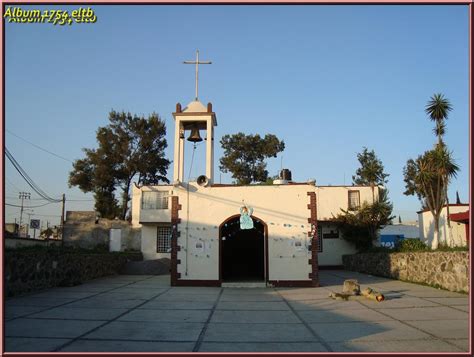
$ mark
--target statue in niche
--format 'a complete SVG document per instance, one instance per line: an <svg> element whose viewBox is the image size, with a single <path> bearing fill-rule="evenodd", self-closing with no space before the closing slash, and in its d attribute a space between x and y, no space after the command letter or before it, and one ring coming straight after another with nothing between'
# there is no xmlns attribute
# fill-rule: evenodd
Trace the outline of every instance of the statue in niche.
<svg viewBox="0 0 474 357"><path fill-rule="evenodd" d="M251 207L244 206L240 208L240 215L241 213L240 220L240 229L245 230L254 228L253 220L252 220L251 216L253 212L253 208Z"/></svg>

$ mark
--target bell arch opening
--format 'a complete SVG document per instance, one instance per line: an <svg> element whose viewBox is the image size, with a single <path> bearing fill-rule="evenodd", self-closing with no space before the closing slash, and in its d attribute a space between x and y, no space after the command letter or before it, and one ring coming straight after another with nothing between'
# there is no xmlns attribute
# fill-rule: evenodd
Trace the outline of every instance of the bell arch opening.
<svg viewBox="0 0 474 357"><path fill-rule="evenodd" d="M263 221L256 217L252 216L254 228L250 229L240 229L240 215L231 216L221 224L219 232L220 250L220 277L221 281L228 282L245 281L249 282L254 281L266 281L267 263L267 226Z"/></svg>

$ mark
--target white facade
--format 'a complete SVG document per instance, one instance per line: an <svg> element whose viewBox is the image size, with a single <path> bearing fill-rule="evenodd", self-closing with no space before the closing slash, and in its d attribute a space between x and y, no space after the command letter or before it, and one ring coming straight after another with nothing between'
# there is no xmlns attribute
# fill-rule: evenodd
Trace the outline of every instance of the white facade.
<svg viewBox="0 0 474 357"><path fill-rule="evenodd" d="M446 244L449 246L467 246L467 239L466 235L465 224L455 222L451 220L451 229L448 227L447 212L446 206L442 208L439 223L439 239L438 237L439 244ZM430 247L434 236L434 221L433 216L430 211L418 211L419 223L419 231L420 239ZM468 204L462 205L449 205L449 214L465 212L470 209Z"/></svg>
<svg viewBox="0 0 474 357"><path fill-rule="evenodd" d="M277 283L305 284L312 281L315 287L314 276L319 266L342 266L342 255L355 253L354 247L343 239L337 228L329 222L351 204L371 203L373 199L372 188L364 186L316 186L312 183L295 183L272 185L249 185L245 186L213 184L214 127L218 124L210 103L206 109L199 101L193 101L182 111L179 103L174 114L175 122L174 176L172 185L133 187L132 196L132 226L141 227L141 247L145 259L171 258L172 285L177 278L180 284L198 284L202 282L213 282L219 285L223 280L223 266L229 254L239 263L239 257L245 260L247 255L255 255L256 249L247 249L237 240L239 255L227 249L227 256L223 252L224 246L230 247L231 236L226 237L224 233L231 224L238 224L240 209L244 205L253 208L252 218L258 225L258 241L265 241L258 248L258 255L262 252L258 267L263 269L265 281ZM184 131L197 127L206 133L206 170L204 182L183 182L184 152ZM317 233L319 244L312 246L312 237ZM315 254L315 247L319 247L319 253ZM377 187L375 193L376 200L379 192Z"/></svg>
<svg viewBox="0 0 474 357"><path fill-rule="evenodd" d="M169 196L177 196L182 207L179 213L180 223L177 230L182 233L177 242L182 249L178 255L181 265L182 278L211 280L218 278L218 253L219 226L228 218L239 213L239 209L244 203L254 209L253 215L266 223L268 228L269 279L290 280L301 280L307 277L310 266L306 263L312 252L300 248L299 242L306 248L311 244L308 236L311 226L308 222L310 212L307 206L310 202L308 192L316 192L317 221L322 233L322 252L317 253L319 265L342 265L342 254L350 254L355 252L354 247L343 239L337 228L327 221L341 213L340 209L348 209L348 191L359 191L361 202L365 201L372 202L372 193L370 187L317 187L307 184L234 186L222 187L217 186L203 187L191 181L188 193L187 184L174 187L169 185L133 187L132 225L137 226L142 225L142 250L145 259L156 259L164 257L171 257L169 253L156 253L157 229L158 223L167 223L171 221L171 206L166 209L141 209L141 199L143 192L160 191ZM192 250L198 241L204 241L205 250L198 252ZM325 234L331 236L331 231L337 232L337 237L324 238Z"/></svg>

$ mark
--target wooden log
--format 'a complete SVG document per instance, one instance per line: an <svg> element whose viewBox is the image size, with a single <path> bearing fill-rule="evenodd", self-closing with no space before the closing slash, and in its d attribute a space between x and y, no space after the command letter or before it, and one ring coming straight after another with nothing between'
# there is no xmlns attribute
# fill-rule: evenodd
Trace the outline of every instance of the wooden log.
<svg viewBox="0 0 474 357"><path fill-rule="evenodd" d="M385 299L384 295L370 288L366 288L360 293L364 296L369 299L374 300L378 302L384 301Z"/></svg>

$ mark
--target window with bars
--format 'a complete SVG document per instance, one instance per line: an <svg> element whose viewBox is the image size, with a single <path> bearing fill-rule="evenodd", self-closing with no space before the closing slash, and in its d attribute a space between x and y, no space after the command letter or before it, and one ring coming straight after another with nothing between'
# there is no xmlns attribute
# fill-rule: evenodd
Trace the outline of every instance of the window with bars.
<svg viewBox="0 0 474 357"><path fill-rule="evenodd" d="M317 230L317 244L318 252L323 252L323 247L322 230L322 226L320 225L318 225Z"/></svg>
<svg viewBox="0 0 474 357"><path fill-rule="evenodd" d="M356 210L360 208L360 191L352 190L354 191L348 191L348 209L351 210Z"/></svg>
<svg viewBox="0 0 474 357"><path fill-rule="evenodd" d="M143 191L142 194L142 209L168 209L168 192L159 191Z"/></svg>
<svg viewBox="0 0 474 357"><path fill-rule="evenodd" d="M169 253L171 250L171 238L172 234L171 225L161 225L157 227L157 253Z"/></svg>

